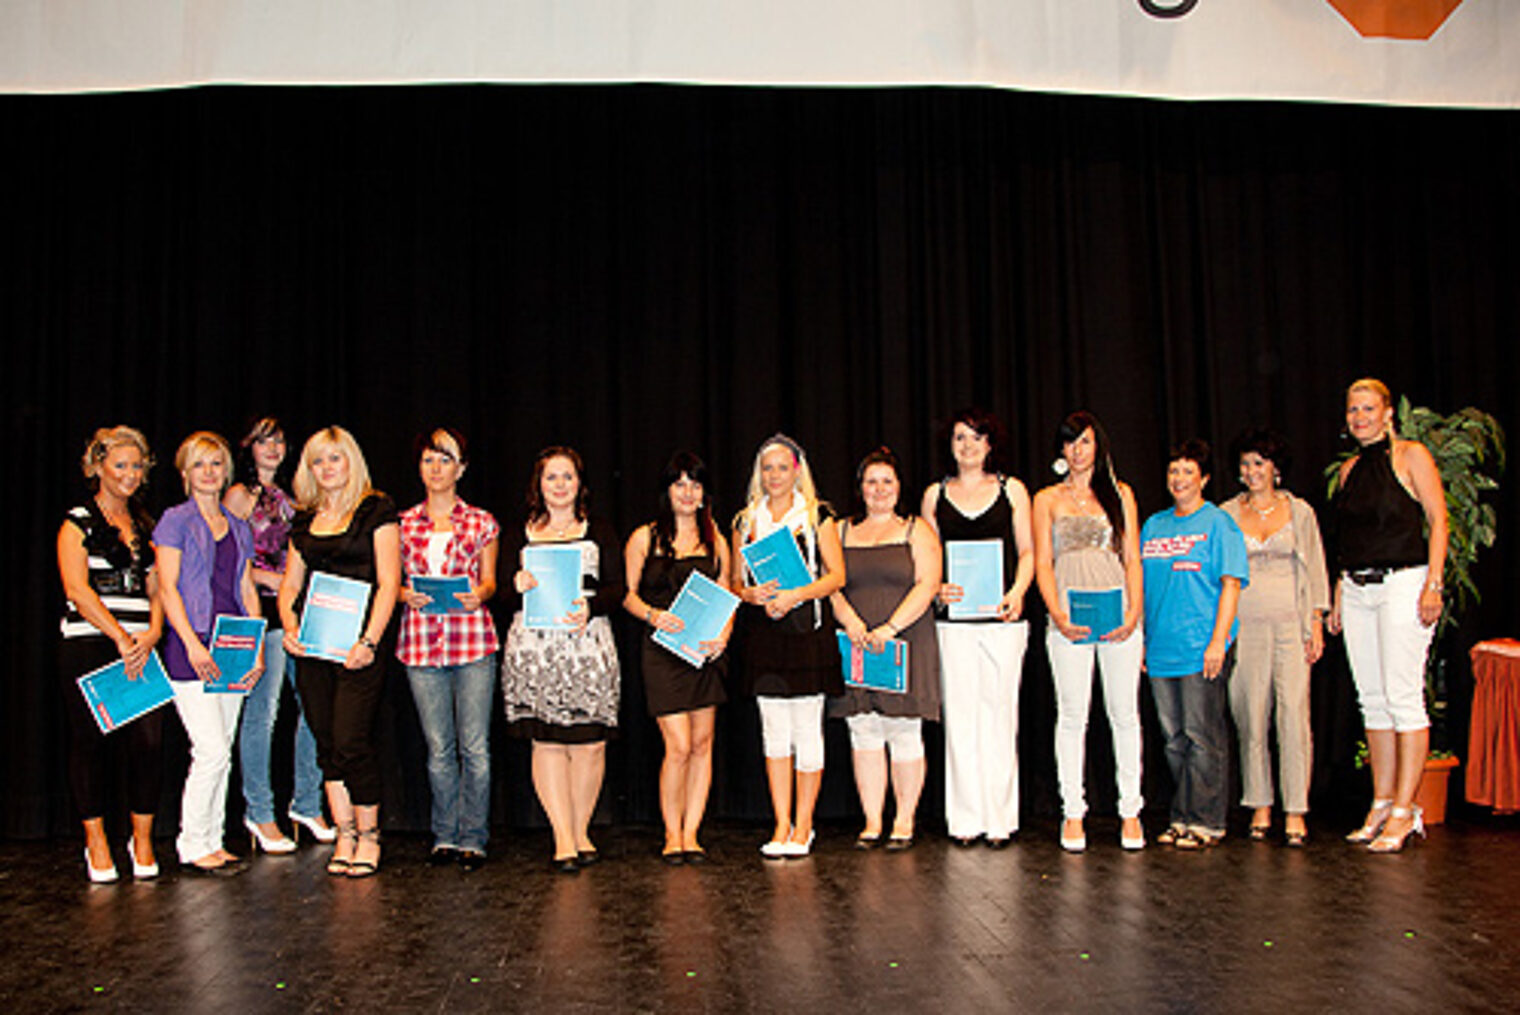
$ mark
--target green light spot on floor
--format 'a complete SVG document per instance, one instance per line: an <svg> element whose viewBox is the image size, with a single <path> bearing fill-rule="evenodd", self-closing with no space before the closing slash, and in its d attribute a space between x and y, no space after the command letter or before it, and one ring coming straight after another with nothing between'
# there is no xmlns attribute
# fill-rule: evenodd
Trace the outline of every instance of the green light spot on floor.
<svg viewBox="0 0 1520 1015"><path fill-rule="evenodd" d="M687 978L695 978L697 974L695 971L688 970L686 974Z"/></svg>
<svg viewBox="0 0 1520 1015"><path fill-rule="evenodd" d="M1265 940L1262 945L1267 948L1271 948L1274 947L1274 942L1270 940Z"/></svg>
<svg viewBox="0 0 1520 1015"><path fill-rule="evenodd" d="M1083 953L1079 953L1079 958L1084 961L1090 960L1090 953L1086 952L1081 952Z"/></svg>
<svg viewBox="0 0 1520 1015"><path fill-rule="evenodd" d="M278 982L274 985L276 990L282 990L286 988L286 982Z"/></svg>

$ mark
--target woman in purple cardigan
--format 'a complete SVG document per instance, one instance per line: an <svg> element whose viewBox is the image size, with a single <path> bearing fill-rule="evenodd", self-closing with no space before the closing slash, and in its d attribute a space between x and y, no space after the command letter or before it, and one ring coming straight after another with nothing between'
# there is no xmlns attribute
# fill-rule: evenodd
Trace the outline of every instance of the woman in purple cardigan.
<svg viewBox="0 0 1520 1015"><path fill-rule="evenodd" d="M225 802L231 755L243 699L239 694L207 694L203 686L220 675L209 648L216 615L259 616L260 606L250 567L254 541L249 525L222 506L222 497L230 480L231 452L224 438L203 430L187 437L176 453L175 464L182 475L188 499L165 513L156 526L153 538L168 634L165 640L164 663L173 684L176 708L190 740L191 761L182 796L181 829L176 845L181 864L194 873L227 875L242 870L242 861L224 848ZM255 666L243 680L248 687L256 683L263 670L262 642Z"/></svg>

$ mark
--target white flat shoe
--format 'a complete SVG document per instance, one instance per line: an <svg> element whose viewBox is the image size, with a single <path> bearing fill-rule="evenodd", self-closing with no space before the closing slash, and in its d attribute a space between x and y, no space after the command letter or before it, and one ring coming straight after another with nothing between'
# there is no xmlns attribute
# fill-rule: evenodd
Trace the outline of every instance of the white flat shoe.
<svg viewBox="0 0 1520 1015"><path fill-rule="evenodd" d="M1087 845L1087 840L1085 834L1080 836L1072 837L1062 836L1060 842L1062 849L1071 853L1078 853L1085 852Z"/></svg>
<svg viewBox="0 0 1520 1015"><path fill-rule="evenodd" d="M276 855L293 853L297 847L295 842L282 834L276 837L267 837L251 819L245 818L244 825L251 835L254 851L261 849L266 853Z"/></svg>
<svg viewBox="0 0 1520 1015"><path fill-rule="evenodd" d="M783 844L785 849L784 856L788 858L802 858L809 855L815 839L815 831L810 831L806 841L801 844L790 840Z"/></svg>
<svg viewBox="0 0 1520 1015"><path fill-rule="evenodd" d="M790 846L789 842L772 840L767 842L760 847L760 852L766 859L781 859L786 857Z"/></svg>

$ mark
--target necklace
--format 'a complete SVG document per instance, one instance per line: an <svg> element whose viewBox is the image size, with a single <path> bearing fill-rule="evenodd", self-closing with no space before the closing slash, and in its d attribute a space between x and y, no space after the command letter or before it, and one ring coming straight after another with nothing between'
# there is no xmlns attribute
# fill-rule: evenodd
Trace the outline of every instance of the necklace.
<svg viewBox="0 0 1520 1015"><path fill-rule="evenodd" d="M1090 492L1090 488L1079 497L1075 484L1068 479L1061 484L1065 490L1067 494L1079 510L1085 512L1087 507L1091 503Z"/></svg>
<svg viewBox="0 0 1520 1015"><path fill-rule="evenodd" d="M1247 501L1248 506L1264 521L1270 518L1277 508L1279 504L1279 499L1274 493L1269 504L1265 509L1258 507L1254 500L1248 496Z"/></svg>

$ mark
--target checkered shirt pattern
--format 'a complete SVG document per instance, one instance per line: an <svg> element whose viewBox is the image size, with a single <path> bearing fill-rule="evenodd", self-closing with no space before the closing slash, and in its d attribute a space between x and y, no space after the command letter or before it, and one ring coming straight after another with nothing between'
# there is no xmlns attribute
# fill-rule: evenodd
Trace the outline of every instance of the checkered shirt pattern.
<svg viewBox="0 0 1520 1015"><path fill-rule="evenodd" d="M408 607L404 611L396 655L404 665L423 667L457 666L474 661L499 650L499 639L490 613L483 607L467 614L424 614ZM442 575L468 575L473 585L479 581L481 551L499 535L500 526L490 513L457 500L451 514L452 537L449 541ZM431 574L426 553L434 526L423 503L406 510L399 519L403 567L407 576Z"/></svg>

